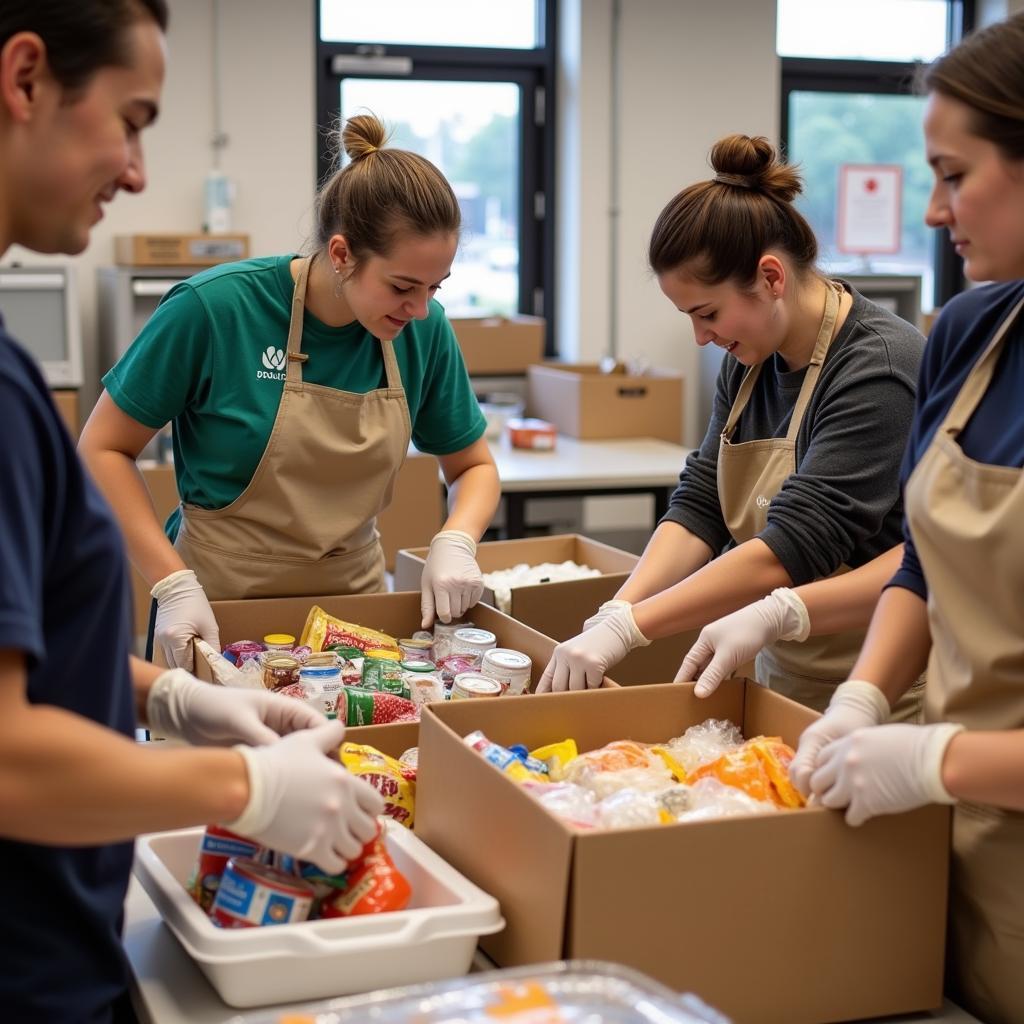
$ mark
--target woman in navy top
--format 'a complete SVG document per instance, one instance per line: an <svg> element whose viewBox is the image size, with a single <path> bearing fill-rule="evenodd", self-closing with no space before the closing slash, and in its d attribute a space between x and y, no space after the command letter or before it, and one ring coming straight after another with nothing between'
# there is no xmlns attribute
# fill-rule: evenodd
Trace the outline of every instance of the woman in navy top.
<svg viewBox="0 0 1024 1024"><path fill-rule="evenodd" d="M119 927L136 833L215 822L339 870L375 832L381 797L331 759L345 731L295 700L203 684L180 669L163 671L129 656L131 637L129 587L122 541L111 511L80 464L39 370L4 328L0 317L0 908L0 1018L66 1024L132 1020ZM0 8L0 254L16 243L44 253L79 253L107 203L121 190L138 192L145 183L139 133L156 117L164 70L165 0L6 0ZM207 749L150 750L131 739L137 720Z"/></svg>

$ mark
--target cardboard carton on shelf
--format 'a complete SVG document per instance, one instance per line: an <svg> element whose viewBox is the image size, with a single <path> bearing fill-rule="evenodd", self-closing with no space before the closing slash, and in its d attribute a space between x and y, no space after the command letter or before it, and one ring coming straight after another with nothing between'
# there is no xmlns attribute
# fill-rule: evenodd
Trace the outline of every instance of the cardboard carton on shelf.
<svg viewBox="0 0 1024 1024"><path fill-rule="evenodd" d="M652 437L678 444L682 441L682 407L683 377L673 372L656 370L642 376L629 375L623 364L618 364L613 373L604 373L598 364L551 363L530 366L528 370L528 413L556 424L559 432L575 438L592 440L634 437Z"/></svg>
<svg viewBox="0 0 1024 1024"><path fill-rule="evenodd" d="M606 960L631 966L678 990L694 992L739 1023L808 1024L916 1012L941 1005L949 850L950 809L934 805L906 814L879 817L858 828L847 827L841 813L816 808L614 831L581 830L568 826L462 742L475 729L501 745L523 744L528 748L573 737L581 750L593 750L615 739L661 742L710 717L733 720L747 737L775 734L795 746L802 731L817 714L745 680L732 679L703 701L687 686L648 686L508 699L476 708L461 702L428 706L420 726L416 833L456 868L500 901L507 929L482 941L482 949L501 966L574 958Z"/></svg>
<svg viewBox="0 0 1024 1024"><path fill-rule="evenodd" d="M544 355L545 318L521 315L511 317L454 318L450 321L462 352L468 372L472 375L524 374L530 364L539 362Z"/></svg>
<svg viewBox="0 0 1024 1024"><path fill-rule="evenodd" d="M245 234L140 233L115 236L115 263L124 266L150 266L167 267L190 266L209 266L247 258L249 254L249 236Z"/></svg>

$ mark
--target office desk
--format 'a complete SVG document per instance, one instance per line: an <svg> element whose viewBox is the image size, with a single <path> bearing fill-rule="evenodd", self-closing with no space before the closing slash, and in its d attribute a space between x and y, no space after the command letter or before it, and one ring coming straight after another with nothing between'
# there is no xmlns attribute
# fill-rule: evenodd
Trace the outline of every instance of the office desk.
<svg viewBox="0 0 1024 1024"><path fill-rule="evenodd" d="M125 905L124 943L133 976L133 1000L140 1024L228 1024L240 1014L257 1012L231 1009L223 1002L165 925L154 905L137 880L132 877ZM877 1019L872 1024L979 1024L976 1019L947 1001L940 1011ZM485 970L492 966L483 954L478 953L472 969ZM298 1010L301 1006L280 1007Z"/></svg>
<svg viewBox="0 0 1024 1024"><path fill-rule="evenodd" d="M526 503L533 498L574 498L609 495L650 494L654 497L654 526L667 509L670 496L676 485L686 457L691 449L660 440L648 438L584 441L560 435L554 452L512 449L505 440L489 443L498 468L505 508L505 536L510 539L524 537Z"/></svg>

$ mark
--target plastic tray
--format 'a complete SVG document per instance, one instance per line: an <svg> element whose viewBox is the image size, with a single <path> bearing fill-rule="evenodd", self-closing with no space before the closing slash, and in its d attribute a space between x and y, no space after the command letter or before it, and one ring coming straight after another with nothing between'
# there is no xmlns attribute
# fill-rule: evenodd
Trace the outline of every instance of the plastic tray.
<svg viewBox="0 0 1024 1024"><path fill-rule="evenodd" d="M173 934L227 1004L239 1008L318 999L452 977L467 972L479 937L499 931L505 926L496 900L472 884L402 826L388 820L385 836L390 855L413 887L411 906L402 912L256 928L223 930L215 926L186 892L184 884L194 865L203 829L199 828L141 836L137 841L134 871Z"/></svg>
<svg viewBox="0 0 1024 1024"><path fill-rule="evenodd" d="M558 962L476 974L463 979L380 992L361 997L334 1000L302 1010L270 1011L234 1018L230 1024L405 1024L413 1020L420 1024L510 1024L594 1024L729 1024L729 1020L694 996L678 994L636 971L613 963L580 960Z"/></svg>

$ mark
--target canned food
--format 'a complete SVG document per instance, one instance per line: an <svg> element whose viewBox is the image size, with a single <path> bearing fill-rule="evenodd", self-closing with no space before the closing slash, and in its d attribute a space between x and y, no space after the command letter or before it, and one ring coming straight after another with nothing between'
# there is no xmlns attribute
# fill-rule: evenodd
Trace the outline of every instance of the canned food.
<svg viewBox="0 0 1024 1024"><path fill-rule="evenodd" d="M209 824L200 843L197 862L187 886L189 892L203 910L209 914L227 862L232 858L254 858L261 852L261 846L253 840L238 835L219 825Z"/></svg>
<svg viewBox="0 0 1024 1024"><path fill-rule="evenodd" d="M267 650L275 650L291 652L295 646L296 639L293 635L282 633L266 635L263 640Z"/></svg>
<svg viewBox="0 0 1024 1024"><path fill-rule="evenodd" d="M500 697L503 692L502 684L497 680L472 671L456 675L452 688L450 700Z"/></svg>
<svg viewBox="0 0 1024 1024"><path fill-rule="evenodd" d="M217 925L228 928L240 928L293 923L308 920L314 895L313 887L304 881L271 866L246 858L233 858L228 861L219 885L210 916Z"/></svg>
<svg viewBox="0 0 1024 1024"><path fill-rule="evenodd" d="M287 654L272 653L263 659L263 685L268 689L275 690L299 683L300 663L296 658Z"/></svg>
<svg viewBox="0 0 1024 1024"><path fill-rule="evenodd" d="M496 647L496 637L494 633L487 630L471 627L461 628L454 633L452 644L452 653L459 654L470 654L482 657L484 653Z"/></svg>
<svg viewBox="0 0 1024 1024"><path fill-rule="evenodd" d="M523 694L530 686L532 662L529 656L515 650L500 648L494 648L484 653L482 661L481 673L497 680L501 683L505 691L513 695Z"/></svg>
<svg viewBox="0 0 1024 1024"><path fill-rule="evenodd" d="M334 667L336 666L340 668L341 663L337 654L333 651L327 651L325 652L314 652L309 654L306 659L303 667Z"/></svg>
<svg viewBox="0 0 1024 1024"><path fill-rule="evenodd" d="M445 687L440 674L433 672L415 672L406 676L406 681L409 687L410 698L414 703L421 705L433 702L440 702L445 700Z"/></svg>
<svg viewBox="0 0 1024 1024"><path fill-rule="evenodd" d="M433 653L435 662L439 662L445 657L453 653L453 641L454 635L459 629L467 628L469 624L463 623L452 623L446 624L438 621L434 623L433 640Z"/></svg>
<svg viewBox="0 0 1024 1024"><path fill-rule="evenodd" d="M408 638L399 640L399 647L402 658L410 660L421 660L430 661L432 657L432 639Z"/></svg>

